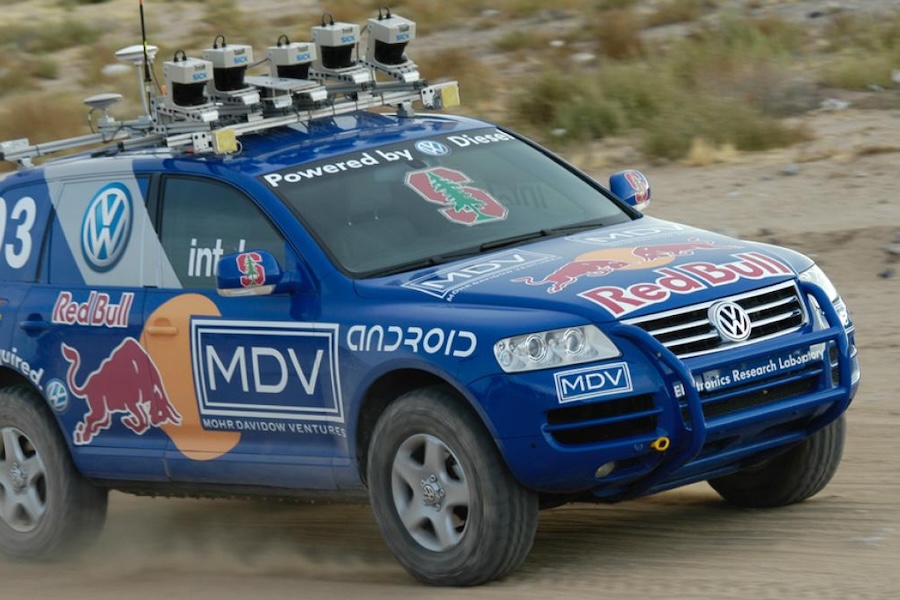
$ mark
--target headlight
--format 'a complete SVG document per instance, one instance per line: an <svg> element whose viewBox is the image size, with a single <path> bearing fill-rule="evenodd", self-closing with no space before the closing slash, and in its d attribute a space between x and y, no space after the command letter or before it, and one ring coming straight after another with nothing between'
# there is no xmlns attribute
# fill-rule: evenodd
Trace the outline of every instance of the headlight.
<svg viewBox="0 0 900 600"><path fill-rule="evenodd" d="M821 268L816 265L799 274L799 278L804 281L814 284L823 289L823 290L831 301L844 326L849 326L850 322L849 313L836 288Z"/></svg>
<svg viewBox="0 0 900 600"><path fill-rule="evenodd" d="M586 325L511 337L499 340L494 346L495 358L502 369L507 373L520 372L602 360L621 356L618 348L594 325Z"/></svg>

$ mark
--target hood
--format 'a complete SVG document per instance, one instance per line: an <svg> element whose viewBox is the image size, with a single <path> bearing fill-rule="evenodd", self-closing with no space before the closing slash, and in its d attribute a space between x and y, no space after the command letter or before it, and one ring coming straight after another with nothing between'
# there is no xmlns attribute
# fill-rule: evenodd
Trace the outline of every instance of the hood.
<svg viewBox="0 0 900 600"><path fill-rule="evenodd" d="M591 321L609 321L677 308L774 284L795 277L798 272L812 264L809 259L795 252L773 246L740 240L707 231L648 217L639 220L559 238L548 239L390 278L357 281L357 290L362 297L417 294L417 301L429 298L439 302L553 310L580 315Z"/></svg>

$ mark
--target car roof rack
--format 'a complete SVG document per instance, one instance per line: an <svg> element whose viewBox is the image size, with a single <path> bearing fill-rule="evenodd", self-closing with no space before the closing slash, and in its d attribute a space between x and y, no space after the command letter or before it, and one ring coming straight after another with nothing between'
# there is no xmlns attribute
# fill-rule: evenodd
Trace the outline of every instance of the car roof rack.
<svg viewBox="0 0 900 600"><path fill-rule="evenodd" d="M175 52L172 60L163 63L163 83L158 82L152 65L158 49L146 42L118 50L116 58L136 65L144 111L137 119L120 121L110 115L109 109L123 98L120 94L106 93L86 98L92 134L35 144L24 138L0 142L0 159L28 168L33 166L32 159L55 153L115 142L114 151L167 146L192 154L230 154L240 151L239 136L278 127L384 106L396 106L400 116L414 116L413 102L434 110L459 105L458 82L452 81L429 85L403 51L415 35L415 22L393 14L384 7L366 25L368 41L364 56L359 58L360 26L336 21L326 12L320 25L312 28L312 42L292 42L283 34L267 52L266 58L255 63L251 46L227 43L224 35L217 35L202 59L188 57L182 49ZM269 63L268 76L246 75L248 69ZM144 34L143 5L141 1L141 27ZM94 123L94 113L101 113Z"/></svg>

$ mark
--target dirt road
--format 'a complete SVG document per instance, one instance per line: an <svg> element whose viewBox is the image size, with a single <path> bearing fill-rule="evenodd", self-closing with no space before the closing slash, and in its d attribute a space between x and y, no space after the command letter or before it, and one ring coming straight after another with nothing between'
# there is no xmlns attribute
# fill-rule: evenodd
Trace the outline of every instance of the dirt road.
<svg viewBox="0 0 900 600"><path fill-rule="evenodd" d="M248 598L283 599L428 597L432 599L619 598L713 599L900 598L900 402L897 391L900 374L900 318L897 314L900 277L892 275L900 260L884 250L894 242L900 247L900 147L895 144L900 112L847 112L807 117L819 137L807 146L744 158L732 163L701 168L647 167L656 198L649 214L794 247L814 256L841 289L857 323L864 382L849 417L849 436L844 461L834 481L822 494L800 505L769 512L728 508L703 484L618 506L575 505L542 513L537 542L523 569L505 581L472 590L426 589L413 582L388 554L366 506L297 506L248 501L169 500L113 495L108 526L98 545L70 563L47 565L0 564L1 598L132 600L175 598L230 600ZM625 166L610 159L598 176Z"/></svg>

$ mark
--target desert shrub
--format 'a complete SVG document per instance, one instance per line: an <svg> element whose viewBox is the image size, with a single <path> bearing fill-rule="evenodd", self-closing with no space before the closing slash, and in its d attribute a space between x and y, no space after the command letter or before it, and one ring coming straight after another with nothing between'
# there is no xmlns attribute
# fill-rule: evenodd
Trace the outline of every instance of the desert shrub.
<svg viewBox="0 0 900 600"><path fill-rule="evenodd" d="M596 43L599 52L604 56L615 59L624 59L636 57L642 55L644 49L641 34L643 26L641 19L632 8L622 8L592 14L585 30L591 40Z"/></svg>
<svg viewBox="0 0 900 600"><path fill-rule="evenodd" d="M0 98L5 95L18 93L36 88L37 84L27 60L23 58L13 56L7 58L6 62L0 69Z"/></svg>
<svg viewBox="0 0 900 600"><path fill-rule="evenodd" d="M579 80L553 69L549 69L527 81L521 90L512 100L511 112L517 125L535 132L546 131L553 128L559 127L560 112L565 105L573 100L573 90L582 85Z"/></svg>
<svg viewBox="0 0 900 600"><path fill-rule="evenodd" d="M821 82L827 86L846 89L863 90L874 86L887 87L895 85L891 78L892 72L900 63L891 55L887 53L879 53L871 54L863 52L855 52L834 58L822 67Z"/></svg>
<svg viewBox="0 0 900 600"><path fill-rule="evenodd" d="M86 118L87 110L79 99L69 96L54 94L22 94L5 101L0 112L0 140L8 140L22 138L28 138L31 143L39 143L89 133Z"/></svg>
<svg viewBox="0 0 900 600"><path fill-rule="evenodd" d="M645 126L644 151L650 156L678 159L685 157L696 139L708 140L716 146L731 146L742 151L756 151L785 146L808 139L808 131L799 127L792 127L777 119L763 115L747 104L733 100L708 96L702 97L682 98L681 102L668 107Z"/></svg>
<svg viewBox="0 0 900 600"><path fill-rule="evenodd" d="M58 78L59 72L59 63L51 57L47 56L39 56L31 61L31 71L35 78L50 80Z"/></svg>
<svg viewBox="0 0 900 600"><path fill-rule="evenodd" d="M657 6L653 13L649 15L646 21L646 25L650 27L676 23L692 22L698 19L709 9L715 7L715 3L713 3L708 0L668 0Z"/></svg>
<svg viewBox="0 0 900 600"><path fill-rule="evenodd" d="M840 12L830 16L828 24L825 30L825 39L828 44L827 50L835 52L847 49L874 52L900 49L900 12L895 13L893 17L882 15L862 15L846 12Z"/></svg>
<svg viewBox="0 0 900 600"><path fill-rule="evenodd" d="M818 105L819 95L812 78L803 76L794 63L806 56L809 41L803 29L777 18L754 19L730 11L717 20L698 24L690 36L644 47L639 41L641 23L633 9L628 7L603 11L591 17L588 28L606 58L597 69L549 68L524 81L524 86L511 98L509 115L513 124L552 146L569 141L597 140L630 131L643 139L643 148L648 155L676 159L685 157L700 139L715 147L752 151L792 144L806 138L806 131L785 124L776 117L801 112ZM521 45L526 37L519 32L504 43ZM691 6L703 11L710 5L701 1Z"/></svg>
<svg viewBox="0 0 900 600"><path fill-rule="evenodd" d="M593 9L601 11L611 10L628 8L634 6L638 0L595 0L592 7Z"/></svg>
<svg viewBox="0 0 900 600"><path fill-rule="evenodd" d="M18 49L33 53L40 53L53 52L72 47L91 43L99 37L99 31L87 24L77 20L68 18L61 21L51 23L29 24L18 23L0 26L0 46L14 46Z"/></svg>
<svg viewBox="0 0 900 600"><path fill-rule="evenodd" d="M453 48L422 56L416 56L416 62L423 77L427 78L429 82L436 82L445 79L455 79L459 82L463 105L469 110L478 107L481 103L490 99L496 89L496 75L479 57L467 50L458 48Z"/></svg>

